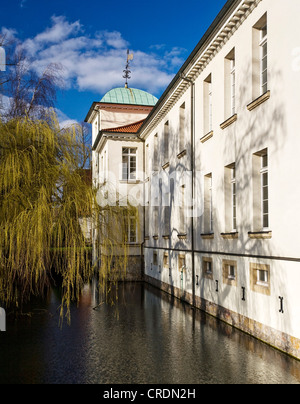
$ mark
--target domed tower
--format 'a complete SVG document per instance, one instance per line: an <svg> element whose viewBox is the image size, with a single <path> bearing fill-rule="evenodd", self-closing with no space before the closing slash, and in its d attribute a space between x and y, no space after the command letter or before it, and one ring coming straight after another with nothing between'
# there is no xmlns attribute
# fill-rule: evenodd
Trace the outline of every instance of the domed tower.
<svg viewBox="0 0 300 404"><path fill-rule="evenodd" d="M156 97L142 90L125 87L123 88L120 87L109 90L99 102L94 102L91 107L86 117L85 121L92 125L93 150L98 147L95 143L100 132L102 131L134 124L143 120L147 117L156 104L158 100Z"/></svg>
<svg viewBox="0 0 300 404"><path fill-rule="evenodd" d="M107 92L99 102L93 102L85 120L92 125L92 169L93 185L99 188L98 194L105 193L106 184L113 184L120 199L131 202L135 206L141 206L143 194L144 168L144 144L138 135L138 131L158 100L152 95L139 89L129 88L127 83L124 88L114 88ZM129 217L128 226L129 262L126 280L138 280L141 275L141 244L143 240L143 209L139 208L139 224L134 224ZM132 194L140 196L140 201L130 201ZM93 235L94 242L97 235L94 230ZM94 259L100 258L94 255Z"/></svg>

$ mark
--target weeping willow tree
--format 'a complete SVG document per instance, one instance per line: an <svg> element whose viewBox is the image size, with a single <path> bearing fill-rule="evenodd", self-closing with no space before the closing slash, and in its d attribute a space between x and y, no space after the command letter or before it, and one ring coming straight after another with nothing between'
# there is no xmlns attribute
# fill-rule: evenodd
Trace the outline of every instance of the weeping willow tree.
<svg viewBox="0 0 300 404"><path fill-rule="evenodd" d="M34 295L42 295L51 285L54 275L61 280L62 294L61 316L67 315L70 319L70 303L78 299L82 288L97 272L100 286L104 289L109 282L116 281L127 268L127 251L126 228L127 218L137 214L134 207L99 205L96 198L97 192L85 178L79 168L82 155L82 147L74 129L60 129L55 116L46 120L37 120L21 117L0 123L0 304L18 309ZM94 230L97 234L100 262L93 265L86 247L87 241L79 223L83 218L92 222Z"/></svg>

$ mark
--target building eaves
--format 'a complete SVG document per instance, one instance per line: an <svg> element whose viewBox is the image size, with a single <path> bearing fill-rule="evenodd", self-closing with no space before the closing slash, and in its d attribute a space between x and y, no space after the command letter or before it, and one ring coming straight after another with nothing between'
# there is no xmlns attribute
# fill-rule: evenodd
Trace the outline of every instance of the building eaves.
<svg viewBox="0 0 300 404"><path fill-rule="evenodd" d="M182 78L189 69L189 67L195 63L199 56L205 49L211 41L217 34L221 26L225 23L228 18L233 12L244 0L228 0L213 22L203 36L195 48L185 62L173 79L162 95L153 109L145 120L138 133L140 135L147 126L162 107L168 98L172 91L182 80ZM245 0L245 2L250 2L251 4L252 0Z"/></svg>
<svg viewBox="0 0 300 404"><path fill-rule="evenodd" d="M120 140L120 136L122 135L129 136L133 138L136 138L137 142L142 140L137 136L137 133L142 124L143 124L144 120L142 120L135 123L127 125L121 127L106 129L99 131L99 132L95 141L93 145L92 149L94 152L97 148L103 136L108 135L113 139Z"/></svg>
<svg viewBox="0 0 300 404"><path fill-rule="evenodd" d="M108 132L123 133L127 133L136 134L142 125L144 121L144 119L137 122L123 126L114 128L107 129L104 131Z"/></svg>

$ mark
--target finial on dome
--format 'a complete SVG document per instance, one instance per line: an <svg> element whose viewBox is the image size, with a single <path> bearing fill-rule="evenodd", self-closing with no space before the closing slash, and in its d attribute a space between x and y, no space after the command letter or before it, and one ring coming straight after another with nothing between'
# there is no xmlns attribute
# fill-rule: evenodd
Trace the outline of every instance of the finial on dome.
<svg viewBox="0 0 300 404"><path fill-rule="evenodd" d="M131 71L129 70L130 64L129 66L129 61L133 60L133 53L129 54L129 48L127 51L127 61L125 70L123 71L124 73L123 78L127 79L126 80L125 84L125 88L128 88L128 81L131 77L130 75Z"/></svg>

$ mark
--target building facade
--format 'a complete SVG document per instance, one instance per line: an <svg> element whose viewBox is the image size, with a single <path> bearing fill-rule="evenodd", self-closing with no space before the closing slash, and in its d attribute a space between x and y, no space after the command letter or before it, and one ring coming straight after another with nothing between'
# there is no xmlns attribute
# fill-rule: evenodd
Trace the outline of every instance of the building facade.
<svg viewBox="0 0 300 404"><path fill-rule="evenodd" d="M143 199L144 163L144 150L143 141L138 137L137 132L157 101L155 97L141 90L125 87L112 89L98 102L93 103L85 120L92 125L92 181L94 186L100 190L98 203L101 203L101 196L106 204L109 198L109 204L123 203L125 207L128 201L139 209L139 224L136 223L136 217L128 217L127 232L126 236L128 243L128 256L129 263L126 276L126 280L142 280L142 270L143 266L142 259L142 246L144 239L143 231L144 215L142 199ZM93 229L94 243L99 236L97 229ZM100 257L94 255L94 261L100 261Z"/></svg>
<svg viewBox="0 0 300 404"><path fill-rule="evenodd" d="M298 0L262 0L229 0L162 96L144 119L136 133L143 157L144 210L142 252L144 259L144 279L149 282L283 351L300 359L300 303L297 288L300 283L300 252L298 230L300 226L300 216L297 209L300 204L300 176L299 161L300 139L297 133L297 124L300 99L298 88L300 81L299 45L300 29L297 19L300 9ZM107 151L113 164L114 156Z"/></svg>

